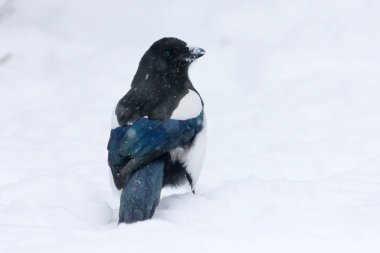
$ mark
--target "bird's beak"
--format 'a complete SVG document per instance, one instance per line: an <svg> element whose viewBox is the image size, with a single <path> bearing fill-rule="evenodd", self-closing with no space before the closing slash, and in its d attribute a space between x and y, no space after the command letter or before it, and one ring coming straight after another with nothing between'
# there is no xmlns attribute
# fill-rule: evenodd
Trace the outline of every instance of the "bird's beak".
<svg viewBox="0 0 380 253"><path fill-rule="evenodd" d="M189 47L189 52L183 55L182 54L182 58L188 62L191 62L200 57L204 55L205 54L205 50L201 48L197 47Z"/></svg>

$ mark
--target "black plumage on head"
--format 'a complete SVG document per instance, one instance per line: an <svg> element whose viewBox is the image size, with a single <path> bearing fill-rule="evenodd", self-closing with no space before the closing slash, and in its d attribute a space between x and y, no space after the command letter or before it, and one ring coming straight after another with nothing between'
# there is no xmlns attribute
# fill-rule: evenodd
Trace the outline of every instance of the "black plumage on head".
<svg viewBox="0 0 380 253"><path fill-rule="evenodd" d="M153 119L164 120L170 118L173 111L178 105L180 100L188 93L188 89L197 92L190 81L188 74L188 70L190 65L195 59L201 57L205 51L199 48L194 49L188 47L184 41L172 37L161 39L155 42L146 52L143 56L140 62L129 91L119 102L116 108L116 113L119 125L122 125L133 122L139 118L146 117Z"/></svg>

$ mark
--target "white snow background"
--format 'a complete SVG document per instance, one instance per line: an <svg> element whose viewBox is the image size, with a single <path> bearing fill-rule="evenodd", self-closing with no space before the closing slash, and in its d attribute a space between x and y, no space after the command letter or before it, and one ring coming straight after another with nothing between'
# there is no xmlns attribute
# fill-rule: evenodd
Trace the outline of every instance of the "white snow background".
<svg viewBox="0 0 380 253"><path fill-rule="evenodd" d="M268 1L200 1L53 0L0 0L0 113L0 252L293 252L380 252L380 2L372 0ZM116 103L127 91L141 57L152 43L163 36L174 36L206 50L206 55L193 64L190 71L191 80L204 98L208 122L208 149L196 196L192 195L188 189L166 190L152 220L129 225L117 225L118 200L113 196L109 182L106 147L110 128L110 115Z"/></svg>

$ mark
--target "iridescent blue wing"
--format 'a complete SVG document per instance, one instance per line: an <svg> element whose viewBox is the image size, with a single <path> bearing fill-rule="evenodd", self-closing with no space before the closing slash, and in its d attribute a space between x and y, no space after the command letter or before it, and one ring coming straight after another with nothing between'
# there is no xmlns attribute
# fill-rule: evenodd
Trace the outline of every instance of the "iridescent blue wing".
<svg viewBox="0 0 380 253"><path fill-rule="evenodd" d="M171 119L162 121L142 118L131 125L127 125L116 128L111 131L110 139L108 145L108 152L109 150L108 160L114 179L116 187L120 190L123 185L125 178L144 164L157 158L165 153L178 147L183 147L189 144L198 132L202 131L203 121L203 112L196 117L186 120L175 120Z"/></svg>

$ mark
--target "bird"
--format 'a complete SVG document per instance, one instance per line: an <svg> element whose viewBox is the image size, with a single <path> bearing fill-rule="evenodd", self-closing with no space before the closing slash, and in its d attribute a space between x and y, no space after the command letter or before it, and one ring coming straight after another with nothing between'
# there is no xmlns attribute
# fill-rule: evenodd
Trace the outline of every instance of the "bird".
<svg viewBox="0 0 380 253"><path fill-rule="evenodd" d="M108 163L112 175L113 183L117 190L121 192L119 214L119 223L132 223L152 218L159 203L162 189L167 186L176 187L188 183L194 195L201 171L206 149L207 135L207 126L203 99L190 81L188 71L191 64L205 54L205 50L198 47L190 47L182 40L172 37L165 37L153 43L141 58L129 90L118 102L113 112L111 132L107 147L108 151Z"/></svg>

